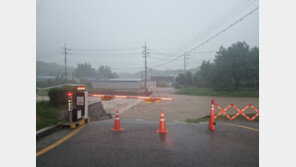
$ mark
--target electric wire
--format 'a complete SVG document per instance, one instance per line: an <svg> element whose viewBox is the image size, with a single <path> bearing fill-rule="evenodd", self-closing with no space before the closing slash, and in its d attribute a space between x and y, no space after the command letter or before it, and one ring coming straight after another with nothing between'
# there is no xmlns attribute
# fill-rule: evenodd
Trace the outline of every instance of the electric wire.
<svg viewBox="0 0 296 167"><path fill-rule="evenodd" d="M84 52L82 51L93 52L100 52L102 51L107 52L111 52L109 51L114 52L119 52L128 51L135 50L139 50L142 48L140 47L130 47L128 48L121 48L105 49L88 49L76 48L72 48L73 51L79 51Z"/></svg>
<svg viewBox="0 0 296 167"><path fill-rule="evenodd" d="M210 34L218 29L233 18L248 7L250 6L248 5L250 5L256 1L258 0L252 0L254 1L249 2L251 1L246 1L248 2L246 3L251 2L245 6L244 7L240 9L241 8L237 8L236 12L238 9L239 11L235 13L235 11L231 13L230 12L230 16L227 18L223 19L218 23L217 24L215 27L210 30L209 31L205 36L209 35Z"/></svg>
<svg viewBox="0 0 296 167"><path fill-rule="evenodd" d="M137 52L133 53L85 53L71 52L71 54L76 55L86 55L101 56L116 56L129 55L133 55L137 56L141 54L140 52L136 53Z"/></svg>
<svg viewBox="0 0 296 167"><path fill-rule="evenodd" d="M165 62L166 63L162 63L154 66L151 66L151 68L154 68L165 65L166 64L170 63L184 56L185 55L181 55L175 58Z"/></svg>
<svg viewBox="0 0 296 167"><path fill-rule="evenodd" d="M220 31L211 37L209 38L205 41L199 44L193 48L186 52L187 53L189 53L193 51L207 43L216 37L223 33L227 30L235 25L241 21L245 18L250 15L254 12L260 8L258 7L256 7L256 8L252 10L248 13L239 19L234 22L230 25Z"/></svg>
<svg viewBox="0 0 296 167"><path fill-rule="evenodd" d="M238 23L248 16L260 8L258 7L256 7L256 8L252 10L248 13L239 19L234 22L230 25L225 28L216 34L205 41L196 46L187 52L185 53L188 54L192 52L196 49L202 46L210 41L224 32ZM185 55L181 55L164 63L159 64L159 65L152 66L150 67L155 68L161 66L162 66L178 59L184 56Z"/></svg>
<svg viewBox="0 0 296 167"><path fill-rule="evenodd" d="M207 36L222 26L221 23L223 24L226 23L222 21L228 20L226 22L230 20L236 15L240 13L240 12L251 4L256 1L257 0L255 0L250 3L249 3L250 1L243 2L245 1L243 0L236 4L236 3L227 11L225 13L222 17L215 19L217 20L213 22L215 23L211 23L209 27L199 33L199 35L196 35L200 38L203 38ZM237 12L240 8L244 8L243 9ZM250 4L247 4L248 3Z"/></svg>

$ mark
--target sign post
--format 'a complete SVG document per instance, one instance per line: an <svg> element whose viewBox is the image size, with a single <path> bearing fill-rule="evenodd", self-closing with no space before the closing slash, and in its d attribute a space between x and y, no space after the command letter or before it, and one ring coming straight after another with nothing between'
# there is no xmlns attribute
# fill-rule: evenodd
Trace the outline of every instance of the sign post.
<svg viewBox="0 0 296 167"><path fill-rule="evenodd" d="M73 123L72 122L72 118L73 104L72 98L73 94L72 92L68 92L67 94L68 100L68 106L69 120L69 124Z"/></svg>

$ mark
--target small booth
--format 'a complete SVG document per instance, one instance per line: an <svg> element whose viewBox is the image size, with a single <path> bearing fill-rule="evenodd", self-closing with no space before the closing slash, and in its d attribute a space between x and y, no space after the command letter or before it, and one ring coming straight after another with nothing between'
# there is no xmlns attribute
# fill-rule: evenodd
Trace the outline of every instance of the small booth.
<svg viewBox="0 0 296 167"><path fill-rule="evenodd" d="M64 123L63 126L74 128L75 128L78 126L84 125L84 124L89 122L88 111L88 103L87 99L88 93L85 86L76 86L76 88L75 92L67 92L68 104L68 121L65 125Z"/></svg>

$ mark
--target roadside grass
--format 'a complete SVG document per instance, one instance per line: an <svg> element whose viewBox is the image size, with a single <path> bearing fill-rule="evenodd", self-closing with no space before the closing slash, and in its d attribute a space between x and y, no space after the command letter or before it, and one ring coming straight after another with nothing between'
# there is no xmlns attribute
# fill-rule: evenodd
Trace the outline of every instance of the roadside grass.
<svg viewBox="0 0 296 167"><path fill-rule="evenodd" d="M192 119L186 119L186 123L193 123L208 122L210 117L208 114L208 116L200 117L202 118ZM230 120L225 116L225 115L221 115L214 120L216 121L232 121ZM248 120L241 114L234 119L234 120L245 121L250 121ZM250 118L251 118L255 115L257 114L255 113L251 113L249 114L245 114ZM259 116L255 118L252 122L259 122ZM231 117L234 115L228 115Z"/></svg>
<svg viewBox="0 0 296 167"><path fill-rule="evenodd" d="M36 130L40 130L41 129L52 125L61 121L63 121L63 119L60 119L58 116L58 112L62 109L64 108L60 107L55 107L51 105L49 101L38 101L40 102L36 102Z"/></svg>
<svg viewBox="0 0 296 167"><path fill-rule="evenodd" d="M41 96L48 96L48 91L44 89L36 89L36 95Z"/></svg>
<svg viewBox="0 0 296 167"><path fill-rule="evenodd" d="M182 88L177 91L176 94L185 95L202 96L210 96L227 97L259 97L259 91L257 90L243 90L225 91L215 91L214 89L210 88L201 88L193 87L190 87L186 88Z"/></svg>

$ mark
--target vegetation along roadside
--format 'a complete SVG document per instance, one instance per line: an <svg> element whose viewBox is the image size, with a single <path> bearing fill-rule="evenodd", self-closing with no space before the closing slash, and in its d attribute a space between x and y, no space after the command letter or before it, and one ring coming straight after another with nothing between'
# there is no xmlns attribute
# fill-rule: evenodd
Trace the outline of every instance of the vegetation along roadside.
<svg viewBox="0 0 296 167"><path fill-rule="evenodd" d="M176 94L184 95L203 96L210 96L227 97L259 97L259 90L215 90L212 88L204 88L192 87L188 87L186 88L182 88L177 91Z"/></svg>

